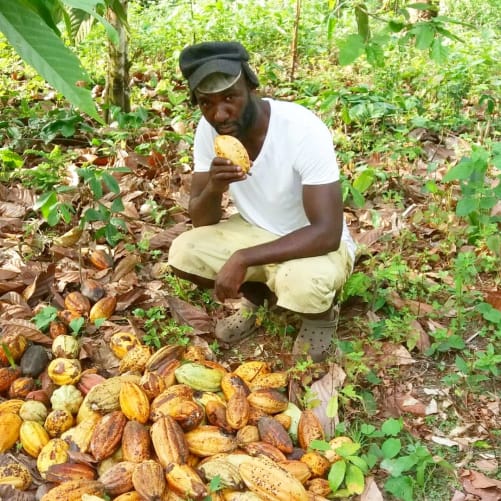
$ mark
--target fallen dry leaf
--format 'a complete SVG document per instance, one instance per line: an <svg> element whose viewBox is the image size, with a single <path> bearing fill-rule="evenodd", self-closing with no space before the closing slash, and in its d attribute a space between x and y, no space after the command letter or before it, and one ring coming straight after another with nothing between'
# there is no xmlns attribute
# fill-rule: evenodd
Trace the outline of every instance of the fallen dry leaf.
<svg viewBox="0 0 501 501"><path fill-rule="evenodd" d="M360 496L360 501L384 501L384 498L375 481L373 477L367 477L366 480L365 488L363 492Z"/></svg>
<svg viewBox="0 0 501 501"><path fill-rule="evenodd" d="M34 324L29 321L22 319L8 319L10 320L0 319L0 325L3 336L10 334L20 334L35 343L42 344L46 346L52 346L53 340L36 328Z"/></svg>
<svg viewBox="0 0 501 501"><path fill-rule="evenodd" d="M213 332L214 328L213 322L210 316L202 309L192 305L190 303L169 295L167 299L171 310L172 317L181 325L188 325L194 329L193 335L199 335Z"/></svg>
<svg viewBox="0 0 501 501"><path fill-rule="evenodd" d="M481 501L499 501L501 498L501 481L492 479L481 473L473 470L464 470L460 476L460 480L466 492L479 497Z"/></svg>
<svg viewBox="0 0 501 501"><path fill-rule="evenodd" d="M346 374L342 368L336 364L331 364L329 370L325 376L311 384L311 392L315 394L319 402L312 410L318 418L323 428L326 435L330 437L334 435L335 428L339 422L338 415L328 417L328 408L332 399L337 397L338 391L343 385L346 378Z"/></svg>

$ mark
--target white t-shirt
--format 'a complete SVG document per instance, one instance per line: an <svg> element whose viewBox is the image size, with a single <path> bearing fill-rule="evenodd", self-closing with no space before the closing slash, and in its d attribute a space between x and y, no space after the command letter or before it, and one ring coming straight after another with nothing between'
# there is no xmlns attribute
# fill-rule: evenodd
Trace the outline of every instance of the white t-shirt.
<svg viewBox="0 0 501 501"><path fill-rule="evenodd" d="M295 103L266 99L270 104L270 120L265 140L258 156L253 162L251 173L244 181L231 183L229 189L232 200L241 216L251 223L280 236L287 234L310 224L303 207L302 198L302 186L326 184L339 180L339 170L336 160L331 133L324 123L311 111ZM217 131L202 117L196 131L194 145L194 172L207 172L215 155L213 144ZM346 244L353 259L355 254L355 245L344 221L342 239Z"/></svg>

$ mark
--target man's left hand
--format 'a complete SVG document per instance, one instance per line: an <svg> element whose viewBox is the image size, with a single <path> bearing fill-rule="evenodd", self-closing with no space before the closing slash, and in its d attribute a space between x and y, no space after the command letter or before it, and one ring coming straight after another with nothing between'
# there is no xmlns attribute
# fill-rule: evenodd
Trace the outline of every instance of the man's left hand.
<svg viewBox="0 0 501 501"><path fill-rule="evenodd" d="M234 253L223 266L217 275L215 281L215 295L219 301L223 302L227 299L236 299L242 297L242 293L239 291L242 284L244 282L247 266L240 257L238 253Z"/></svg>

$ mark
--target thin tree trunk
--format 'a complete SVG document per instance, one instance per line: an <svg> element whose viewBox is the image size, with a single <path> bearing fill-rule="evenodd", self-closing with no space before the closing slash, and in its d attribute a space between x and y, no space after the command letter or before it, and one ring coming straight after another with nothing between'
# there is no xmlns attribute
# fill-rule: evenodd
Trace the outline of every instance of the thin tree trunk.
<svg viewBox="0 0 501 501"><path fill-rule="evenodd" d="M297 63L298 53L297 47L298 45L298 36L300 20L301 6L301 0L296 0L296 13L295 20L293 37L291 50L292 54L292 61L290 75L290 81L293 82L295 75L295 71Z"/></svg>
<svg viewBox="0 0 501 501"><path fill-rule="evenodd" d="M123 112L130 112L129 66L128 53L128 35L125 27L114 11L109 8L108 15L108 19L112 26L117 30L118 36L118 44L116 45L109 41L108 44L108 61L107 78L105 92L105 101L108 106L105 112L106 121L110 120L110 106L115 106L120 107ZM124 11L127 13L128 0L120 0Z"/></svg>

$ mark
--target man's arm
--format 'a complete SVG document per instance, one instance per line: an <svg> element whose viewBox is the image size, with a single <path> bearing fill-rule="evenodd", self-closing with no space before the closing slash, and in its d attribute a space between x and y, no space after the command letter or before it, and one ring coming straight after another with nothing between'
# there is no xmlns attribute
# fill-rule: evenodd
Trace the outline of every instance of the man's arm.
<svg viewBox="0 0 501 501"><path fill-rule="evenodd" d="M192 175L191 192L189 206L189 211L194 227L215 224L220 221L222 214L222 210L221 205L223 193L228 190L230 182L241 181L247 177L240 167L234 165L228 160L217 157L214 159L208 172L196 172Z"/></svg>
<svg viewBox="0 0 501 501"><path fill-rule="evenodd" d="M219 272L215 284L215 292L218 299L222 301L240 296L239 290L244 280L247 268L251 266L282 262L293 259L324 255L339 248L343 226L343 207L341 186L339 181L322 185L309 185L303 187L303 203L310 225L290 233L271 242L239 250L233 254Z"/></svg>

